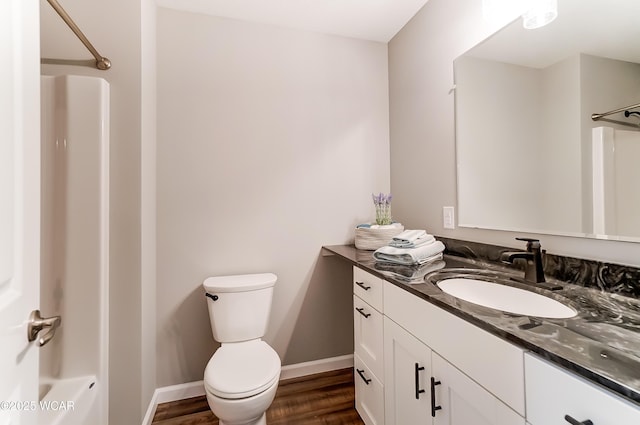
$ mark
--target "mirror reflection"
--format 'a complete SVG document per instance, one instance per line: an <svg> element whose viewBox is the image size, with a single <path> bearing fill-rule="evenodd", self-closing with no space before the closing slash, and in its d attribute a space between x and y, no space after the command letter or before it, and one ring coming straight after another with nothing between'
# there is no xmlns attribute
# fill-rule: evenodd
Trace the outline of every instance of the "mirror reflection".
<svg viewBox="0 0 640 425"><path fill-rule="evenodd" d="M550 25L534 30L525 30L520 18L455 60L456 141L459 225L465 227L640 241L640 113L640 85L640 1L634 0L558 0L558 16ZM591 115L595 113L606 114L594 122Z"/></svg>

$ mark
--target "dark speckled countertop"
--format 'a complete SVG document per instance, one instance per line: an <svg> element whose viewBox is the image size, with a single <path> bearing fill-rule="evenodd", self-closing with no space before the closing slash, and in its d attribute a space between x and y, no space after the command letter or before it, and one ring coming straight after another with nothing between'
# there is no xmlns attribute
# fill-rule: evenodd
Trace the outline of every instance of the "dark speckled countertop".
<svg viewBox="0 0 640 425"><path fill-rule="evenodd" d="M336 255L358 267L412 293L441 308L493 334L531 351L616 393L640 406L640 300L618 294L547 278L549 282L560 284L564 289L549 291L521 282L522 272L496 263L445 255L442 268L427 275L424 283L408 284L377 267L371 251L358 250L353 245L325 246L326 251ZM458 299L445 293L430 281L435 275L475 273L473 269L490 276L494 271L501 276L512 276L505 284L534 291L558 300L574 308L579 315L568 319L553 319L523 316L492 309Z"/></svg>

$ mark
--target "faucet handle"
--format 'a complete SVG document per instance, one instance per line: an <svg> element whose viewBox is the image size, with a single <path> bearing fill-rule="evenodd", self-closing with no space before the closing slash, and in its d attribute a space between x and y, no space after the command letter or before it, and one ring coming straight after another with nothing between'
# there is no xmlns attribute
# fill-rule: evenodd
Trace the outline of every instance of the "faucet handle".
<svg viewBox="0 0 640 425"><path fill-rule="evenodd" d="M532 249L537 248L541 248L541 245L539 239L531 238L519 237L514 238L519 241L523 241L527 242L527 250L529 251Z"/></svg>

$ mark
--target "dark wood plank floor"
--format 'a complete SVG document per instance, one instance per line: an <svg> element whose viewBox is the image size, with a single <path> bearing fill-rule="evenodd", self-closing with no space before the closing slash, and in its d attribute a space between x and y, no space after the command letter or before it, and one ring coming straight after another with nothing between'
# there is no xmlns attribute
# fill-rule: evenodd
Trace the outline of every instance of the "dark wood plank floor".
<svg viewBox="0 0 640 425"><path fill-rule="evenodd" d="M274 401L267 412L267 419L268 425L364 425L354 407L353 369L350 368L281 381L278 388ZM218 425L219 421L210 410L205 396L173 402L160 404L157 409L152 424L157 425Z"/></svg>

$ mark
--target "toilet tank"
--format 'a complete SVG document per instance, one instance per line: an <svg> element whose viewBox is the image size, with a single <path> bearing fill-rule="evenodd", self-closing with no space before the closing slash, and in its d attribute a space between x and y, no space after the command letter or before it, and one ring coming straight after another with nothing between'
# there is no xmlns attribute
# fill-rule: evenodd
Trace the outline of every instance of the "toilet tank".
<svg viewBox="0 0 640 425"><path fill-rule="evenodd" d="M207 297L207 301L212 332L215 340L222 343L245 341L260 338L265 335L271 308L273 288L278 276L270 273L208 277L203 284Z"/></svg>

